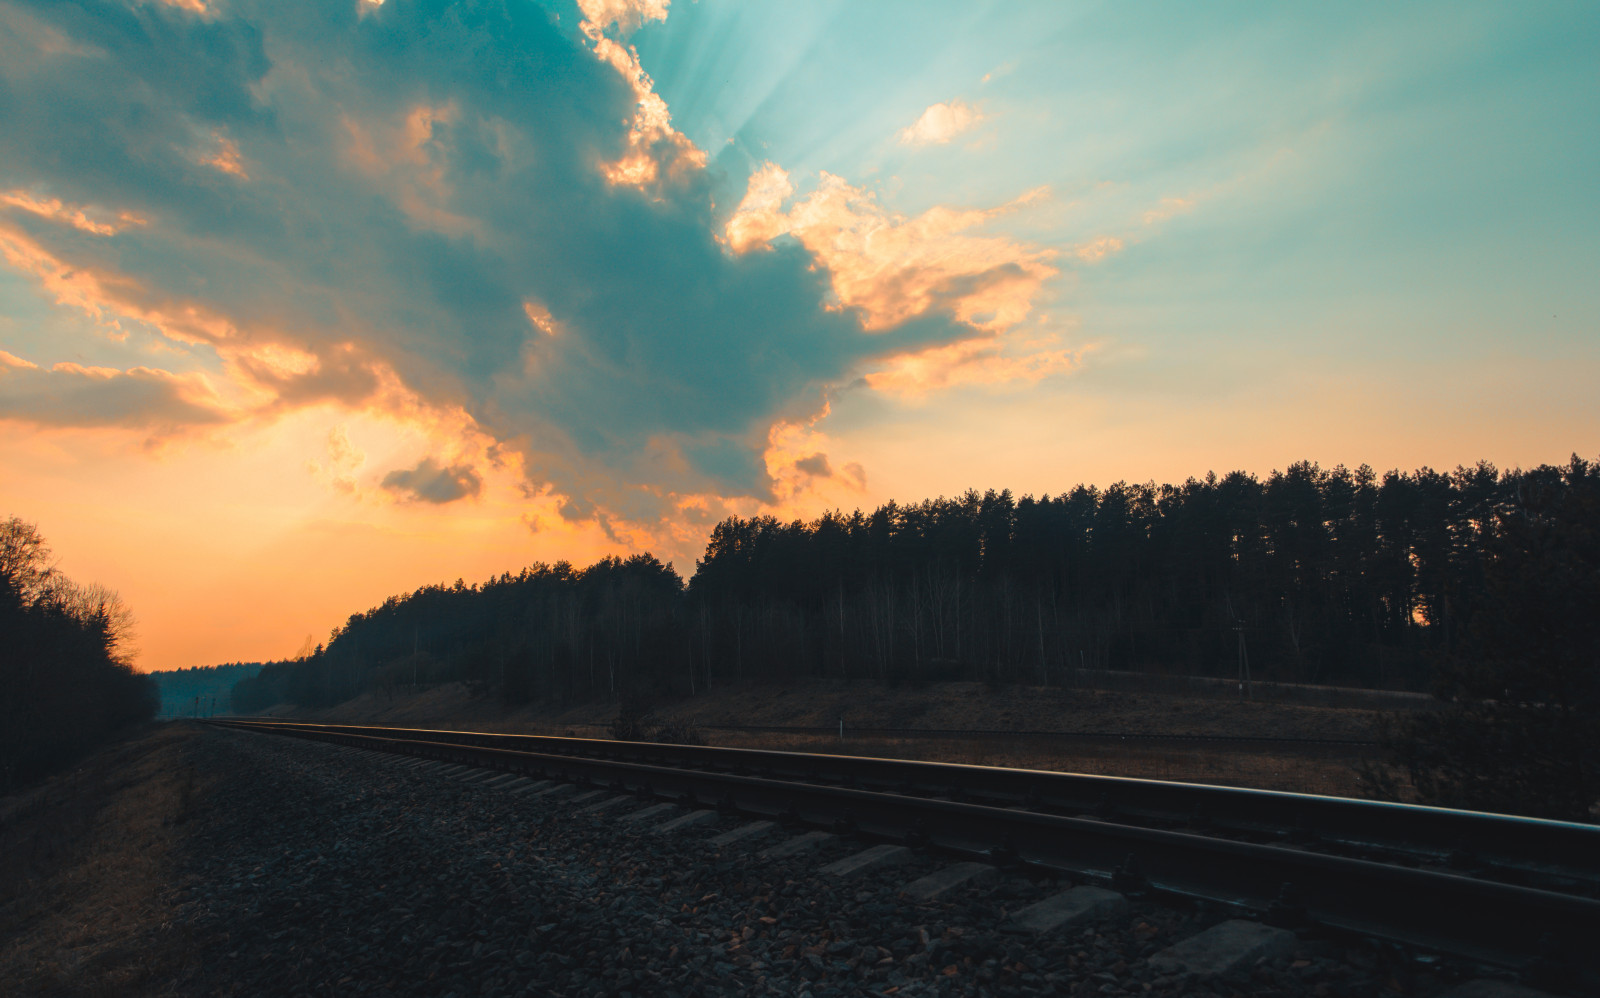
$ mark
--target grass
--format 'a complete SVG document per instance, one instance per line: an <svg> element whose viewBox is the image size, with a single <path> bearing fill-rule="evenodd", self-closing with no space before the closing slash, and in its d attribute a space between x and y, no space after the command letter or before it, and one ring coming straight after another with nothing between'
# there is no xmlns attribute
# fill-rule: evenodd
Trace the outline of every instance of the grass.
<svg viewBox="0 0 1600 998"><path fill-rule="evenodd" d="M72 770L16 796L0 800L0 980L10 994L82 996L162 994L190 958L193 943L170 927L171 910L163 898L172 886L169 859L206 787L198 785L187 755L194 732L179 725L165 725L99 751Z"/></svg>
<svg viewBox="0 0 1600 998"><path fill-rule="evenodd" d="M1360 796L1361 785L1355 774L1356 757L1332 753L1241 750L1228 747L1200 747L1081 742L1052 745L1030 740L844 739L761 733L744 734L718 731L707 741L726 746L898 758L1212 784L1341 796Z"/></svg>
<svg viewBox="0 0 1600 998"><path fill-rule="evenodd" d="M779 686L748 683L721 687L713 694L652 704L657 723L832 726L843 713L849 726L1082 732L1120 731L1221 736L1239 735L1370 740L1378 711L1369 706L1343 707L1253 700L1212 692L1182 694L947 683L892 687L866 682L843 684L818 681ZM1360 747L1217 744L1031 739L966 739L855 737L700 729L713 745L881 756L1216 784L1359 797L1363 787L1355 774L1363 751ZM604 738L618 708L615 703L593 702L560 709L535 707L507 708L488 699L472 698L459 686L441 686L394 698L369 694L327 710L290 712L307 720Z"/></svg>

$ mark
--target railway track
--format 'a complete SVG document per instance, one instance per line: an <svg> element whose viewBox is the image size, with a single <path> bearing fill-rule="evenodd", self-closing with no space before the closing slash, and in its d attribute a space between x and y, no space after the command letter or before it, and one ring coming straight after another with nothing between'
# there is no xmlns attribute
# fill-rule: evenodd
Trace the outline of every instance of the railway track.
<svg viewBox="0 0 1600 998"><path fill-rule="evenodd" d="M748 734L778 734L830 738L836 736L852 738L947 741L1018 742L1069 742L1143 744L1170 744L1287 749L1301 748L1343 750L1372 749L1382 744L1374 740L1240 735L1172 734L1132 731L1065 731L862 727L711 724L697 724L698 730ZM561 726L567 730L581 728L605 731L610 726L596 722Z"/></svg>
<svg viewBox="0 0 1600 998"><path fill-rule="evenodd" d="M1454 810L1189 784L874 758L539 736L227 719L215 723L598 788L698 809L716 809L874 841L933 850L992 867L1060 875L1127 894L1205 899L1284 928L1377 937L1510 969L1563 988L1594 987L1600 980L1600 956L1592 943L1600 929L1600 827Z"/></svg>

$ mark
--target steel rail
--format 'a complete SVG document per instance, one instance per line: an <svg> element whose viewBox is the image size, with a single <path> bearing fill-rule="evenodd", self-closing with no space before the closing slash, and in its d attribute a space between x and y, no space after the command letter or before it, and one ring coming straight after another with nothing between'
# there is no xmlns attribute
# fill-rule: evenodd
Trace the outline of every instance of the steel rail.
<svg viewBox="0 0 1600 998"><path fill-rule="evenodd" d="M1359 749L1379 747L1382 743L1370 740L1237 735L1193 734L1173 734L1127 731L1081 731L1077 732L1033 730L896 728L847 726L843 737L951 740L1020 741L1062 741L1180 743L1251 746L1268 748L1303 746L1321 748ZM695 728L704 731L806 735L836 737L840 728L826 725L807 726L709 724L696 724ZM560 727L571 728L608 728L607 723L583 722Z"/></svg>
<svg viewBox="0 0 1600 998"><path fill-rule="evenodd" d="M327 725L275 720L240 722L262 726L429 738L434 741L738 773L952 799L1175 829L1227 832L1249 838L1286 840L1311 849L1334 850L1360 858L1395 859L1490 874L1501 879L1600 894L1600 826L1433 807L1211 785L897 759L549 736L395 728L364 725Z"/></svg>
<svg viewBox="0 0 1600 998"><path fill-rule="evenodd" d="M1587 945L1600 925L1600 900L1430 870L1310 852L1298 848L989 805L617 759L477 745L428 737L440 733L389 729L367 734L318 725L268 724L219 720L214 723L608 788L694 807L705 805L989 859L1002 864L1028 864L1109 883L1127 892L1146 890L1202 898L1267 913L1282 923L1312 925L1398 940L1481 961L1515 967L1552 951L1588 975L1600 973L1600 955Z"/></svg>

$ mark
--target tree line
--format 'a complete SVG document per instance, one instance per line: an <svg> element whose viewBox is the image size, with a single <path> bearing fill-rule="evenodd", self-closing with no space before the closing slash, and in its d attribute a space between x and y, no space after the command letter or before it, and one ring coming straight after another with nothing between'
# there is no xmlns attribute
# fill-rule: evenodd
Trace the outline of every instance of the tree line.
<svg viewBox="0 0 1600 998"><path fill-rule="evenodd" d="M1518 523L1537 517L1528 497L1592 491L1600 471L1575 455L1569 465L1500 472L1487 462L1443 474L1426 468L1410 473L1298 463L1262 479L1242 472L1165 484L1082 485L1052 497L987 491L786 522L770 517L730 518L717 525L689 583L649 554L605 559L587 568L542 563L474 585L428 586L353 615L308 656L269 665L234 688L233 707L246 712L284 701L324 707L360 694L458 680L510 702L579 700L639 693L696 693L729 681L817 676L885 680L966 679L1051 685L1081 682L1086 672L1111 669L1231 677L1247 666L1253 679L1426 689L1440 659L1471 652L1475 626L1494 601L1486 571Z"/></svg>
<svg viewBox="0 0 1600 998"><path fill-rule="evenodd" d="M13 516L0 523L0 791L24 783L69 762L126 727L152 718L158 700L154 683L133 670L129 658L132 616L115 592L95 584L79 585L54 568L48 545L35 525Z"/></svg>

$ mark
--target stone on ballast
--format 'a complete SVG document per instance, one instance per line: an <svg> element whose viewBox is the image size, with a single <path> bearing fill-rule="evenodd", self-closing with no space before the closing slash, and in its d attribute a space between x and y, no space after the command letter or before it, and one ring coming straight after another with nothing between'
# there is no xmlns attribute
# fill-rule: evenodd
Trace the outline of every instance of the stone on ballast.
<svg viewBox="0 0 1600 998"><path fill-rule="evenodd" d="M835 877L844 878L852 877L880 866L897 865L907 862L912 857L912 851L906 847L885 842L822 867L821 872Z"/></svg>
<svg viewBox="0 0 1600 998"><path fill-rule="evenodd" d="M931 900L958 888L992 879L998 875L998 869L992 865L974 862L963 862L944 868L917 880L902 889L903 893L916 900Z"/></svg>
<svg viewBox="0 0 1600 998"><path fill-rule="evenodd" d="M1148 961L1149 966L1158 973L1186 972L1201 975L1221 974L1262 959L1276 957L1292 951L1295 941L1294 933L1255 922L1235 919L1223 922L1151 956Z"/></svg>
<svg viewBox="0 0 1600 998"><path fill-rule="evenodd" d="M811 831L797 835L764 850L759 854L759 858L768 859L782 858L811 850L838 837L832 833L819 831Z"/></svg>
<svg viewBox="0 0 1600 998"><path fill-rule="evenodd" d="M1016 932L1043 933L1090 918L1110 913L1127 906L1126 898L1117 892L1090 886L1081 886L1066 891L1036 903L1013 914L1007 927Z"/></svg>

